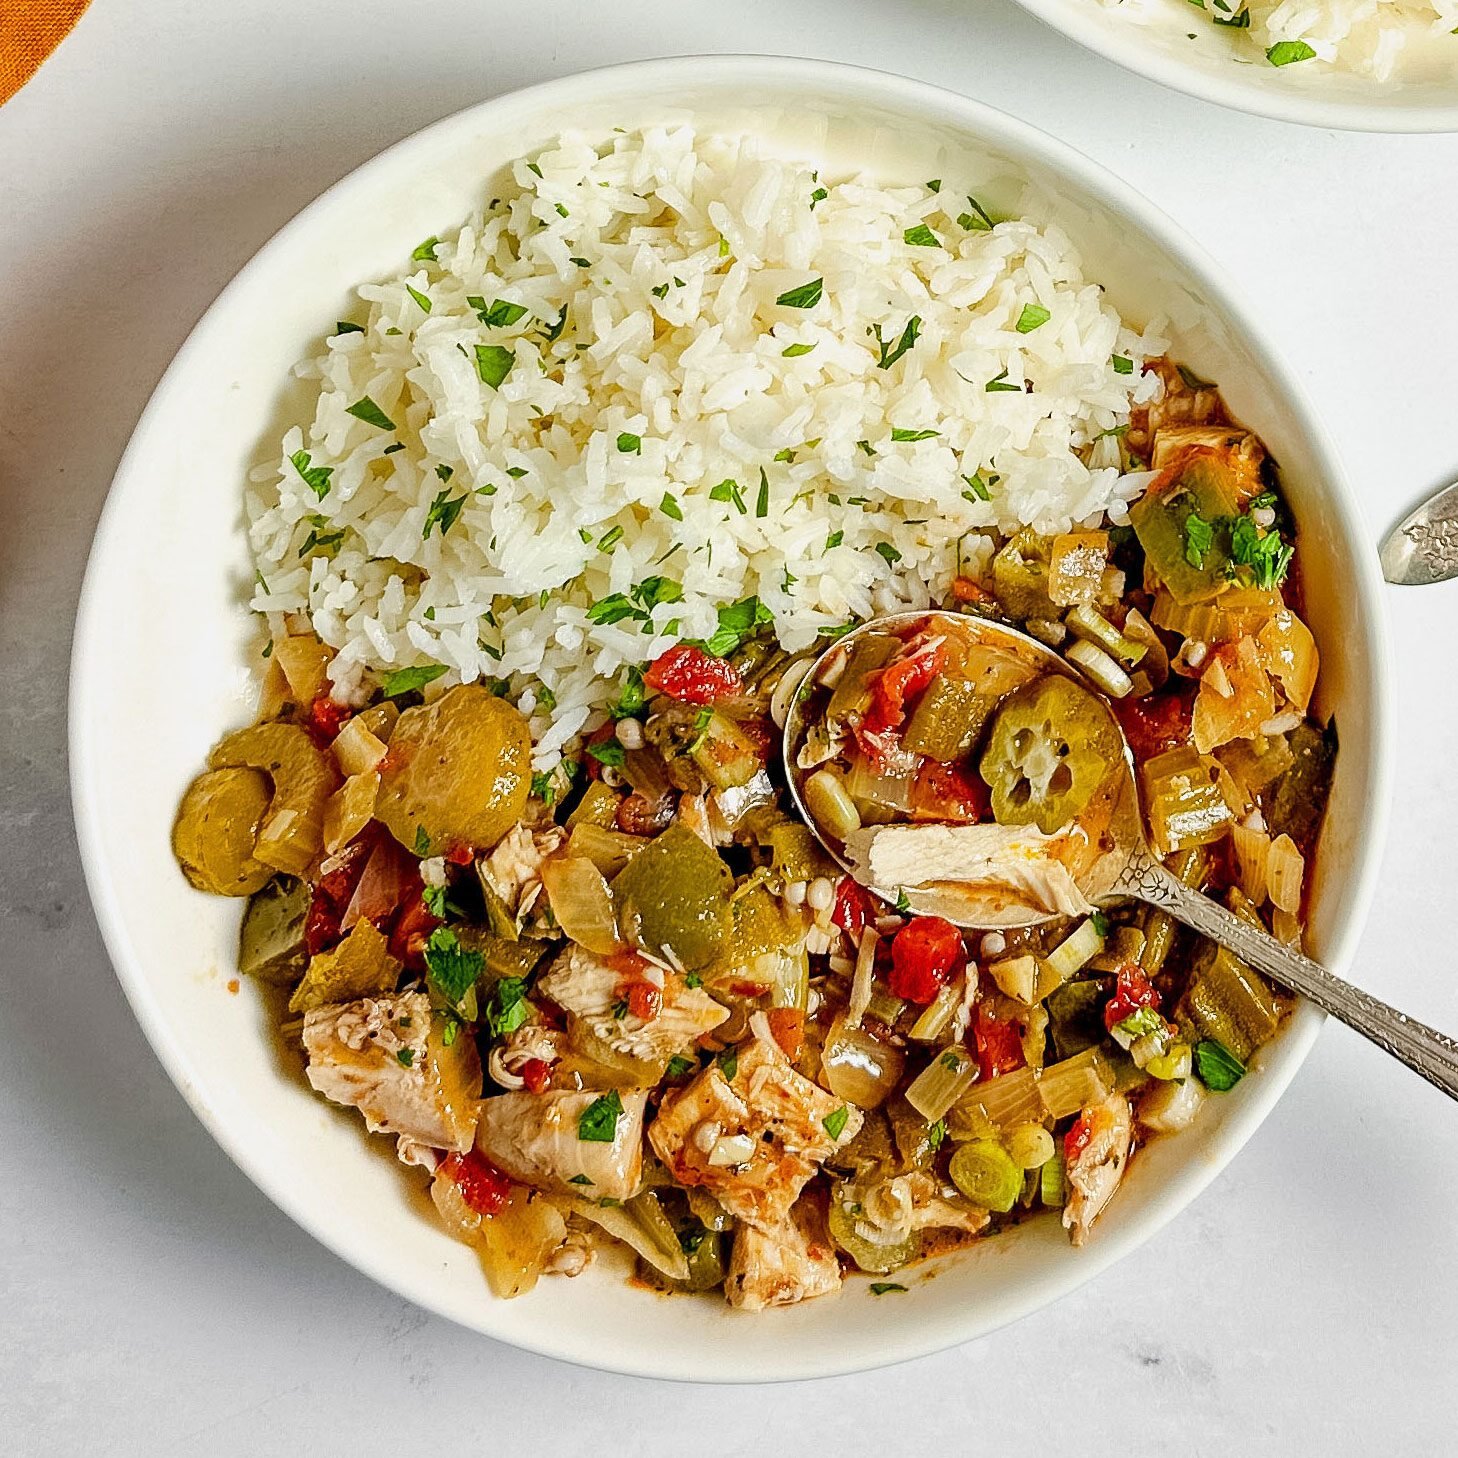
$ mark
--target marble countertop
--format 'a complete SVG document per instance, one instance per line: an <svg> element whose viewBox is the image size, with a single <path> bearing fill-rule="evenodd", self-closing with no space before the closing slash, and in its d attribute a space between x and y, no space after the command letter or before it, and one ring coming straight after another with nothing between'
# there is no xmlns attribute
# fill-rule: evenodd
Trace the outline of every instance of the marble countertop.
<svg viewBox="0 0 1458 1458"><path fill-rule="evenodd" d="M1262 122L1186 100L1083 54L1002 0L769 0L533 4L261 0L206 8L176 0L96 0L76 31L0 117L5 226L0 229L0 664L0 1109L0 1448L19 1455L311 1452L391 1453L427 1434L434 1452L652 1452L703 1447L702 1423L731 1416L736 1450L867 1452L988 1452L1046 1445L1050 1428L1080 1452L1287 1453L1296 1443L1329 1454L1438 1452L1458 1353L1458 1268L1452 1260L1458 1121L1442 1096L1339 1027L1329 1026L1292 1090L1243 1154L1194 1207L1135 1255L1061 1303L980 1342L880 1374L748 1392L656 1384L573 1369L492 1344L401 1302L331 1256L274 1209L211 1142L153 1060L114 981L86 898L68 808L64 739L70 629L90 535L120 451L157 377L212 296L271 233L324 187L390 142L482 97L599 63L690 51L796 52L898 70L979 96L1069 140L1151 195L1200 239L1255 305L1325 412L1375 539L1419 497L1456 474L1458 138L1351 137ZM1452 869L1458 844L1458 679L1450 663L1458 585L1391 593L1400 747L1391 840L1355 975L1418 1016L1457 1029ZM138 664L135 713L146 713L147 664Z"/></svg>

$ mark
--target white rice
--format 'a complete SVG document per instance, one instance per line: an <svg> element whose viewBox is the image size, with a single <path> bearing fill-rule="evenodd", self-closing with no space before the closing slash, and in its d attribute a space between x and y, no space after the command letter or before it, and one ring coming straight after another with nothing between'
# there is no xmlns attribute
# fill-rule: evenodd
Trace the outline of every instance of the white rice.
<svg viewBox="0 0 1458 1458"><path fill-rule="evenodd" d="M1225 24L1240 56L1262 63L1326 65L1382 81L1391 80L1406 61L1421 61L1425 66L1458 64L1458 0L1243 0L1102 0L1137 20L1147 20L1178 5L1183 15L1189 3L1202 4L1210 22ZM1243 13L1249 17L1244 27L1232 22ZM1289 48L1303 42L1313 54Z"/></svg>
<svg viewBox="0 0 1458 1458"><path fill-rule="evenodd" d="M281 632L285 613L303 613L335 650L335 693L349 698L379 674L428 661L449 668L439 685L483 676L509 680L509 694L531 718L540 770L614 701L625 665L644 663L683 637L709 637L721 606L758 595L787 649L808 647L824 627L942 597L959 569L986 565L992 528L1055 531L1122 515L1149 478L1120 473L1112 439L1095 446L1092 469L1079 452L1127 420L1131 401L1159 388L1139 367L1166 345L1123 325L1058 229L1019 219L984 227L957 182L897 187L819 177L812 163L770 155L758 141L678 129L592 140L573 134L514 170L513 185L399 278L359 288L358 331L336 334L297 373L319 385L313 420L286 431L278 456L254 472L246 503L260 583L251 603ZM617 622L593 622L592 605L655 577L669 579L682 593ZM476 346L508 349L511 369L496 389L478 377ZM487 327L467 298L521 305L527 313L506 327ZM299 451L331 473L320 500L290 459ZM885 369L875 333L892 346L916 317L916 342ZM776 299L820 278L820 302L798 309ZM347 412L367 396L396 428L382 429ZM427 527L434 502L458 513L447 531ZM926 226L940 246L907 243L907 231ZM994 479L985 502L966 478ZM893 442L892 430L935 433ZM306 549L312 532L334 555Z"/></svg>

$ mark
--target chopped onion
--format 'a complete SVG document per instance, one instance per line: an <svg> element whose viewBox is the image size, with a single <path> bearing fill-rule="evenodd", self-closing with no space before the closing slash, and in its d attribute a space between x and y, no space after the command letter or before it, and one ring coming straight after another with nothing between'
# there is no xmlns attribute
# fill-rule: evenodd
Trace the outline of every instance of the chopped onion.
<svg viewBox="0 0 1458 1458"><path fill-rule="evenodd" d="M1007 996L1023 1004L1030 1004L1034 999L1039 970L1037 958L1025 954L1016 957L1006 958L989 963L986 969L1000 990Z"/></svg>
<svg viewBox="0 0 1458 1458"><path fill-rule="evenodd" d="M905 1093L906 1101L930 1123L941 1119L971 1085L977 1076L977 1064L962 1046L948 1048L939 1053L908 1087Z"/></svg>
<svg viewBox="0 0 1458 1458"><path fill-rule="evenodd" d="M1289 835L1282 834L1271 843L1268 854L1267 869L1270 899L1275 907L1293 916L1299 914L1305 866L1304 859Z"/></svg>
<svg viewBox="0 0 1458 1458"><path fill-rule="evenodd" d="M1254 905L1259 906L1264 903L1268 894L1268 871L1271 840L1265 832L1245 825L1238 824L1232 828L1231 835L1239 872L1241 889Z"/></svg>
<svg viewBox="0 0 1458 1458"><path fill-rule="evenodd" d="M599 955L607 955L619 950L620 944L610 890L600 870L583 856L550 856L541 866L541 875L553 914L566 936Z"/></svg>
<svg viewBox="0 0 1458 1458"><path fill-rule="evenodd" d="M850 994L845 1014L846 1025L853 1029L858 1028L871 999L877 945L880 939L877 931L867 928L864 932L859 946Z"/></svg>

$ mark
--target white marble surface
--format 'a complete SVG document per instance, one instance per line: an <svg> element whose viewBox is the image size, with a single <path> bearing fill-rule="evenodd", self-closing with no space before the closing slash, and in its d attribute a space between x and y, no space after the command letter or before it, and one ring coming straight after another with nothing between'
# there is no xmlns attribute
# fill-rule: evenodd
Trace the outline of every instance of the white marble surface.
<svg viewBox="0 0 1458 1458"><path fill-rule="evenodd" d="M71 620L90 533L118 455L150 389L195 318L261 241L322 188L393 140L480 97L601 62L691 51L795 51L900 70L981 96L1071 140L1152 195L1202 240L1257 304L1323 407L1358 485L1374 538L1420 494L1457 473L1458 302L1451 266L1458 227L1458 139L1335 136L1250 120L1176 97L1082 54L1001 0L618 0L618 4L252 0L224 8L172 0L96 0L77 31L0 117L0 628L4 674L0 798L0 1450L13 1454L394 1453L426 1436L435 1452L650 1452L724 1447L850 1453L1014 1451L1064 1442L1081 1452L1246 1453L1442 1452L1458 1351L1458 1269L1452 1261L1458 1120L1439 1094L1332 1026L1278 1112L1200 1203L1137 1255L1063 1303L980 1343L876 1375L750 1392L652 1384L566 1368L491 1344L401 1303L343 1265L276 1213L211 1142L156 1066L113 980L87 902L73 843L64 765L65 682ZM1458 1027L1453 941L1458 679L1451 666L1457 586L1393 595L1402 742L1393 837L1357 973L1368 985L1442 1026ZM146 678L166 665L138 664L135 713L146 713Z"/></svg>

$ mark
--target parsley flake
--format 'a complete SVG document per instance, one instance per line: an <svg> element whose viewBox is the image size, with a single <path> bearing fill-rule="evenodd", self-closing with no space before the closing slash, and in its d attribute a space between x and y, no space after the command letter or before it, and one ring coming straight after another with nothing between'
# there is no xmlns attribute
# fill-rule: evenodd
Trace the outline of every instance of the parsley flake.
<svg viewBox="0 0 1458 1458"><path fill-rule="evenodd" d="M808 283L786 291L776 298L776 304L781 306L800 309L811 309L820 302L823 294L823 278L816 278Z"/></svg>
<svg viewBox="0 0 1458 1458"><path fill-rule="evenodd" d="M624 1112L619 1093L615 1088L597 1098L581 1114L578 1124L578 1139L583 1142L612 1143L615 1138L618 1120Z"/></svg>
<svg viewBox="0 0 1458 1458"><path fill-rule="evenodd" d="M393 430L397 428L395 424L369 396L365 396L346 408L346 412L365 423L383 430Z"/></svg>

